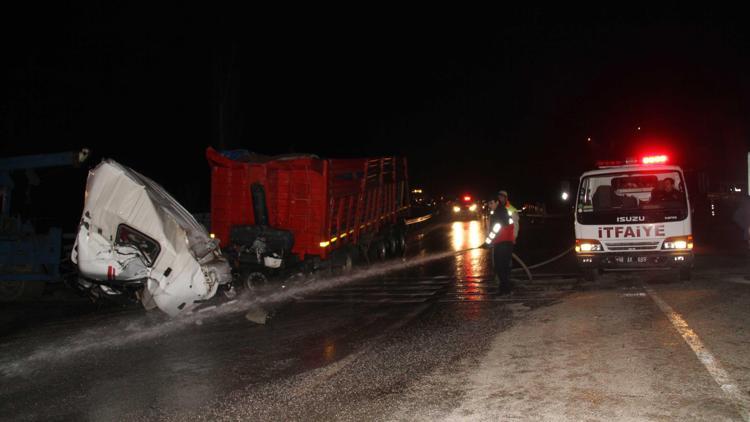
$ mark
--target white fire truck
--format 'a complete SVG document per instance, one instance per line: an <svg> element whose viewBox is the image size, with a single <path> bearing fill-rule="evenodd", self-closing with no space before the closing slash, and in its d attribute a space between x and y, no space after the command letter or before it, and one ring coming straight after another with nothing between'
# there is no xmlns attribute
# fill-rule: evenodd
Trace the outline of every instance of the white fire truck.
<svg viewBox="0 0 750 422"><path fill-rule="evenodd" d="M679 270L680 279L689 281L693 264L693 242L691 218L692 213L683 171L679 166L669 164L667 155L646 156L638 160L600 162L597 170L588 171L581 175L575 213L576 257L586 280L595 280L600 273L607 270L630 270L660 268L671 268Z"/></svg>

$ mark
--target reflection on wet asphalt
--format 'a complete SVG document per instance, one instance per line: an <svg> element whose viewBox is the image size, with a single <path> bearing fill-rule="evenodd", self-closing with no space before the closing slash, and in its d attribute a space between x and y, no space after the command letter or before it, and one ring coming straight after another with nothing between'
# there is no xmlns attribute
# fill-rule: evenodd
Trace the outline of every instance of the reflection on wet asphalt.
<svg viewBox="0 0 750 422"><path fill-rule="evenodd" d="M269 326L257 326L236 315L226 315L173 329L158 331L173 323L154 315L145 315L139 310L102 316L94 314L45 324L5 339L2 348L8 386L2 392L1 414L30 419L57 417L76 419L163 418L169 415L194 415L227 395L327 367L364 351L407 329L422 325L426 331L419 333L418 338L439 340L425 357L424 370L444 358L457 359L464 351L458 348L447 354L438 351L466 343L467 321L477 323L490 317L500 325L510 314L503 304L548 301L560 298L560 292L538 287L521 292L515 298L497 297L485 250L473 249L440 260L298 297L279 305ZM471 249L481 245L484 229L479 221L436 223L415 236L407 255L422 258L441 252ZM409 379L402 374L390 374L405 382ZM138 331L152 331L153 335L138 336ZM435 335L449 329L452 335ZM39 357L33 360L23 359L29 355ZM394 360L388 367L399 367ZM419 371L409 365L409 372Z"/></svg>
<svg viewBox="0 0 750 422"><path fill-rule="evenodd" d="M535 392L486 394L486 389L502 390L502 377L521 380L534 368L517 366L518 359L496 367L519 349L530 356L523 364L547 369L551 375L561 370L544 348L550 348L558 357L586 355L598 347L611 355L615 349L596 343L607 329L604 321L620 330L656 331L660 342L677 349L686 363L694 359L650 302L642 287L644 282L659 289L666 301L677 300L687 304L692 295L675 296L675 292L688 291L692 285L676 285L666 276L612 276L596 284L581 284L571 273L570 259L560 261L531 283L520 278L514 296L498 296L489 264L489 251L474 248L482 244L485 229L478 220L435 223L413 234L405 262L423 259L425 264L410 266L388 263L397 270L339 283L328 289L294 294L271 304L275 316L265 325L250 323L241 312L228 312L180 323L136 309L112 312L97 311L58 317L13 330L0 339L0 419L25 420L248 420L499 419L503 414L522 419L530 415L575 420L579 414L562 410L536 397ZM607 399L607 392L591 386L586 392L575 391L558 399L564 402L579 393L595 402ZM560 251L520 245L520 256L549 257ZM548 397L569 392L549 378ZM629 359L653 346L645 338L635 351L628 349ZM548 331L550 321L563 321L574 314L580 318ZM575 338L597 334L586 340L578 351ZM715 414L724 415L725 408L714 406ZM528 236L544 227L529 227ZM734 284L733 294L747 285ZM606 372L607 379L623 375ZM428 260L439 253L446 254L440 259ZM486 383L496 378L498 385Z"/></svg>

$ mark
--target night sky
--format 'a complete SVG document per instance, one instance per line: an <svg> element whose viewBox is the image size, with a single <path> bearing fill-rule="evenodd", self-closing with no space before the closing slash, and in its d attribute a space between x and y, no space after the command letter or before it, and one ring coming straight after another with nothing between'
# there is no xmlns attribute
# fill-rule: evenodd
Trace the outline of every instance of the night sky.
<svg viewBox="0 0 750 422"><path fill-rule="evenodd" d="M62 6L40 17L30 10L18 11L22 29L7 31L0 132L3 155L54 152L88 146L95 152L94 164L102 157L111 157L159 181L192 211L208 210L208 174L204 148L243 148L262 153L309 152L331 158L376 155L407 155L413 184L435 193L484 195L505 187L517 201L545 200L558 193L561 180L575 179L597 159L613 159L650 152L665 152L692 171L707 173L712 183L744 179L750 127L750 40L741 21L733 22L730 13L676 13L672 10L588 10L584 13L537 10L507 12L438 20L419 15L400 18L350 11L350 20L339 16L343 11L316 11L321 15L283 12L184 9L180 6L125 10L106 5ZM60 171L53 174L55 193L69 191L77 204L86 172L66 176Z"/></svg>

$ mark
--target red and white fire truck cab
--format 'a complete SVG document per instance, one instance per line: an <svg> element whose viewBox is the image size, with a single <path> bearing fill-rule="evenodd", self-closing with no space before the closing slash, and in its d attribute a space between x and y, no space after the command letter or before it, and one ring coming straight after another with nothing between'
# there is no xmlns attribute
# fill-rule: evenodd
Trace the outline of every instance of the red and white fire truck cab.
<svg viewBox="0 0 750 422"><path fill-rule="evenodd" d="M693 261L692 213L683 171L678 165L668 165L668 156L661 155L617 162L599 162L597 170L588 171L581 175L575 213L576 257L585 279L594 281L600 272L607 270L630 270L660 268L670 268L679 269L681 279L685 280L690 278Z"/></svg>

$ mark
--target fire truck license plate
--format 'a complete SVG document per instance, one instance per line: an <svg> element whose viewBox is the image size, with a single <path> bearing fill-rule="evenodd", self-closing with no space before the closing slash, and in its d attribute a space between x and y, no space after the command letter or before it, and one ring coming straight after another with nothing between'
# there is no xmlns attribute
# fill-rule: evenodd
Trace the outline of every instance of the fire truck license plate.
<svg viewBox="0 0 750 422"><path fill-rule="evenodd" d="M648 263L648 257L644 256L615 256L615 262L619 264L644 264Z"/></svg>

